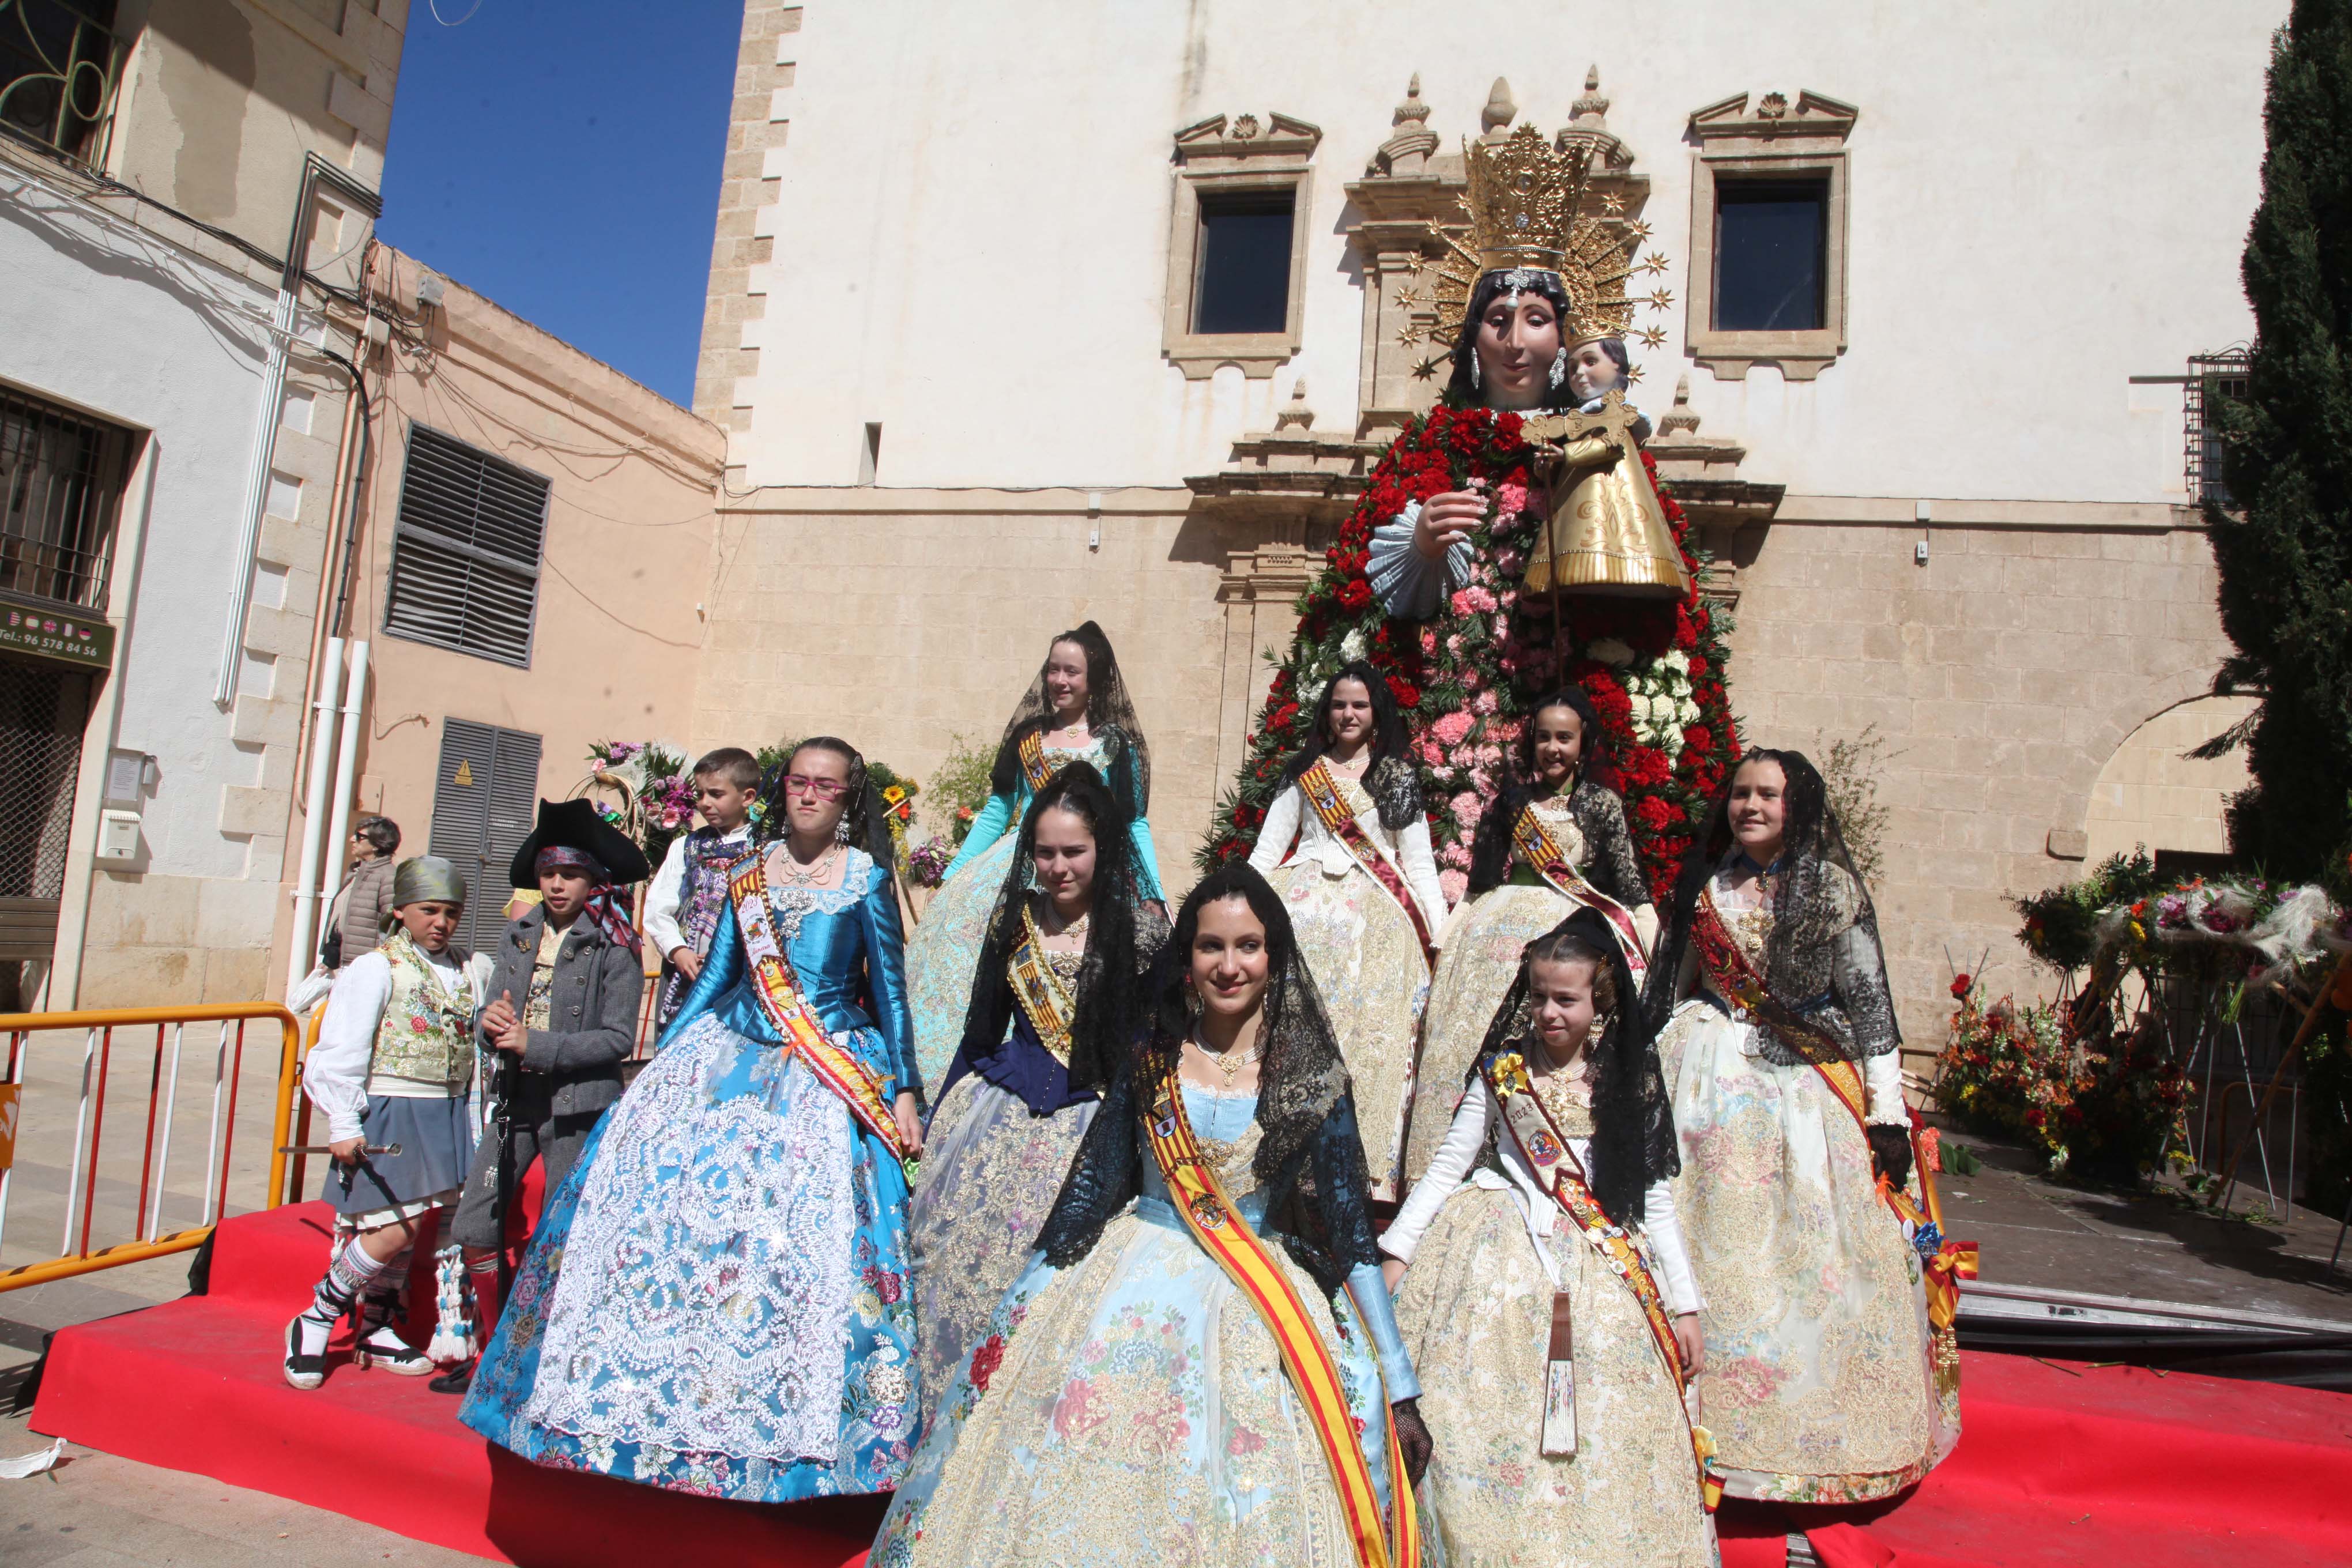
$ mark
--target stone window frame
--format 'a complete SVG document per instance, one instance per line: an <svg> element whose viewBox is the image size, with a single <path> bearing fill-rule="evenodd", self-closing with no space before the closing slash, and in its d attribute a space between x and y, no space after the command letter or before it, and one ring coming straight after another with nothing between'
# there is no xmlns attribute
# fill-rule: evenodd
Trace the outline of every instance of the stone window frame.
<svg viewBox="0 0 2352 1568"><path fill-rule="evenodd" d="M1804 89L1792 107L1783 94L1767 93L1750 114L1745 91L1697 110L1690 118L1690 133L1698 144L1693 164L1686 343L1691 358L1721 380L1743 380L1752 363L1774 363L1789 381L1811 381L1847 350L1849 242L1847 139L1860 112L1852 106ZM1714 327L1717 181L1802 179L1820 176L1826 184L1822 327L1805 331L1727 331Z"/></svg>
<svg viewBox="0 0 2352 1568"><path fill-rule="evenodd" d="M1262 122L1256 115L1215 115L1178 131L1174 139L1175 174L1163 318L1163 355L1190 380L1206 380L1223 365L1234 364L1249 379L1268 379L1300 351L1303 341L1306 266L1311 202L1311 158L1321 134L1318 127L1274 112ZM1284 329L1276 332L1204 334L1191 331L1198 275L1202 199L1229 194L1291 193L1293 223L1290 272Z"/></svg>

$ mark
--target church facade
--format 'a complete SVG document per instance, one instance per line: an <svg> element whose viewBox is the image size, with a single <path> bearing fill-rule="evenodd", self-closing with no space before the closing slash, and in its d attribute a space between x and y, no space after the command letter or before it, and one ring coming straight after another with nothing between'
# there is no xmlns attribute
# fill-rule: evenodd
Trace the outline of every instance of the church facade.
<svg viewBox="0 0 2352 1568"><path fill-rule="evenodd" d="M1100 6L1051 0L987 9L748 4L696 403L730 437L692 735L697 743L833 730L919 776L957 740L992 741L1055 629L1094 617L1113 637L1155 751L1153 817L1167 879L1181 888L1295 619L1292 604L1391 437L1443 384L1427 371L1429 223L1454 214L1466 141L1527 124L1583 144L1649 233L1633 358L1659 469L1717 557L1706 590L1735 617L1730 691L1745 741L1809 751L1863 742L1851 773L1884 806L1877 884L1893 979L1915 1058L1939 1044L1948 973L1990 952L1995 988L2035 989L2008 903L2135 843L2185 860L2224 853L2220 806L2242 770L2183 755L2245 710L2208 691L2223 648L2200 505L2216 483L2200 405L2251 331L2237 258L2259 191L2263 67L2284 5L2216 7L2173 0L2094 17L2006 1L1974 11L1966 32L1900 5L1698 4L1634 24L1534 21L1525 7L1307 4L1272 10L1231 0Z"/></svg>

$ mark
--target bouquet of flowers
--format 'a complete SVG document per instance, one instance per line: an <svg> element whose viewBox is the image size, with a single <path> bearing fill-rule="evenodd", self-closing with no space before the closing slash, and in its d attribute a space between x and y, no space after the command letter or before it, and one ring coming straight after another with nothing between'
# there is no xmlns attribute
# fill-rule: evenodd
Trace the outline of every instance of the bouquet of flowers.
<svg viewBox="0 0 2352 1568"><path fill-rule="evenodd" d="M954 847L938 837L930 837L907 852L905 868L908 881L919 887L934 889L942 884L947 868L954 857Z"/></svg>

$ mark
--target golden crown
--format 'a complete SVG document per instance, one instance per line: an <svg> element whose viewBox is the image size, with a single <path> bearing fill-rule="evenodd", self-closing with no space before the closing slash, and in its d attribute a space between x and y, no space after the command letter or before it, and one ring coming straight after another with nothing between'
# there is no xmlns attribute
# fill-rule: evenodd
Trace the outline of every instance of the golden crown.
<svg viewBox="0 0 2352 1568"><path fill-rule="evenodd" d="M1664 258L1654 256L1637 268L1633 259L1651 233L1648 225L1624 216L1622 198L1613 191L1594 193L1590 184L1591 146L1575 142L1556 150L1530 122L1497 142L1465 142L1467 192L1460 203L1467 226L1431 223L1430 231L1444 253L1413 268L1413 277L1431 276L1431 299L1408 291L1401 304L1434 303L1434 321L1402 331L1399 341L1408 346L1423 337L1449 355L1456 344L1475 284L1487 273L1522 269L1555 274L1570 301L1561 336L1570 346L1596 339L1636 335L1650 348L1665 342L1662 328L1633 329L1634 311L1643 305L1663 310L1672 304L1672 295L1662 288L1636 300L1628 287L1636 270L1664 271ZM1443 361L1444 353L1425 359L1414 374L1427 379Z"/></svg>

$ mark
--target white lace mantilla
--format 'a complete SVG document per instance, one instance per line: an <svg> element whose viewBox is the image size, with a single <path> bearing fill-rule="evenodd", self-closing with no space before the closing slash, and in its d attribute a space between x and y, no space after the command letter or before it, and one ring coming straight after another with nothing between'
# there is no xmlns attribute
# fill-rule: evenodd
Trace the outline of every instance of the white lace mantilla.
<svg viewBox="0 0 2352 1568"><path fill-rule="evenodd" d="M842 1375L855 1275L851 1130L843 1104L795 1058L759 1046L705 1016L656 1058L612 1113L579 1201L549 1312L541 1359L524 1417L593 1442L598 1437L679 1452L719 1452L747 1459L834 1461L840 1438ZM752 1052L752 1086L717 1100L711 1089Z"/></svg>

